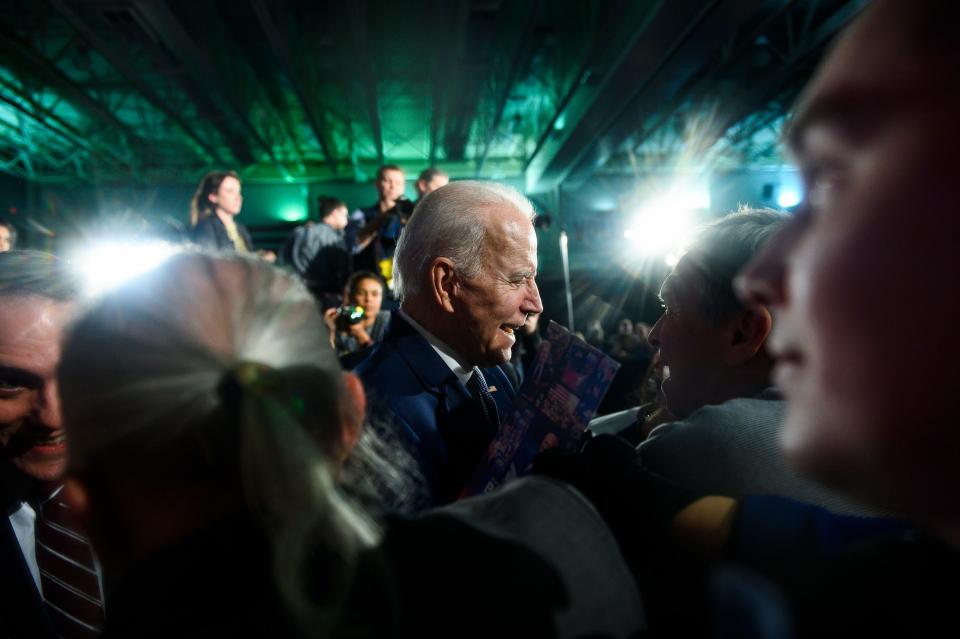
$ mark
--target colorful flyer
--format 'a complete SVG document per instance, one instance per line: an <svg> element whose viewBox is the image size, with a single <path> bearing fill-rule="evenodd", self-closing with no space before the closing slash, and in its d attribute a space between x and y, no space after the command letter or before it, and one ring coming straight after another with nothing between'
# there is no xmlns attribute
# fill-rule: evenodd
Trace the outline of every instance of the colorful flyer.
<svg viewBox="0 0 960 639"><path fill-rule="evenodd" d="M555 447L568 450L576 450L588 425L610 386L620 365L616 361L572 334L565 328L551 321L534 363L520 387L511 412L502 422L498 434L487 451L486 458L474 472L461 495L465 497L490 492L511 479L529 474L535 456L541 451Z"/></svg>

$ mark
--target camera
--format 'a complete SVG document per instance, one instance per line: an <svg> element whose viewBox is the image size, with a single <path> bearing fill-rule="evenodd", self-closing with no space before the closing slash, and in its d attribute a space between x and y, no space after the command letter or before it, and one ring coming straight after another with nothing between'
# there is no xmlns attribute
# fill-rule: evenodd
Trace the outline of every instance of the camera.
<svg viewBox="0 0 960 639"><path fill-rule="evenodd" d="M409 219L413 212L415 207L415 203L404 197L397 199L393 208L393 212L404 222Z"/></svg>
<svg viewBox="0 0 960 639"><path fill-rule="evenodd" d="M363 308L359 306L346 305L336 308L335 324L337 331L348 331L350 327L359 323L365 318L365 312Z"/></svg>

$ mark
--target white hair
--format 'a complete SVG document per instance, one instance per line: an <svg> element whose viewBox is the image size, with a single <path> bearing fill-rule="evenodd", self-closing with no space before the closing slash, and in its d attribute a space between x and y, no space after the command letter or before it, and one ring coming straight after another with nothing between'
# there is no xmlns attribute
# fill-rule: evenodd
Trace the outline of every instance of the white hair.
<svg viewBox="0 0 960 639"><path fill-rule="evenodd" d="M275 576L281 594L296 617L316 628L333 622L335 601L317 605L303 592L303 572L307 555L318 541L338 562L327 567L331 583L348 584L352 577L352 561L359 549L377 542L378 527L337 491L332 453L342 444L339 396L344 390L342 375L314 300L298 279L257 259L187 253L111 292L85 313L68 334L58 375L70 445L71 469L113 479L128 473L142 481L185 486L197 480L228 482L237 475L248 506L272 541Z"/></svg>
<svg viewBox="0 0 960 639"><path fill-rule="evenodd" d="M532 220L535 213L531 202L514 188L494 182L470 181L455 181L432 192L420 201L405 228L396 248L394 271L394 289L401 299L417 296L427 278L431 264L437 257L446 257L453 261L456 268L467 277L478 276L483 266L489 217L494 210L506 207L515 209Z"/></svg>

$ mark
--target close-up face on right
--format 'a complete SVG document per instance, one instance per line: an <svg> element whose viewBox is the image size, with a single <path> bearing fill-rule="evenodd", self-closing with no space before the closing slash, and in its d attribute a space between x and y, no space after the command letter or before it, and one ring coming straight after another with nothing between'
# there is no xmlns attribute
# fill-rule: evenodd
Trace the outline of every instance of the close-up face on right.
<svg viewBox="0 0 960 639"><path fill-rule="evenodd" d="M960 324L960 300L952 288L960 273L955 236L960 229L954 185L957 165L954 148L960 141L960 96L956 90L957 51L943 57L924 50L917 25L924 17L905 3L876 4L834 51L799 103L790 134L791 146L805 179L806 200L795 218L745 271L739 283L742 295L769 305L775 318L769 344L778 361L773 375L790 402L783 443L790 459L803 469L840 488L881 506L928 518L940 517L941 490L959 480L960 431L955 427L956 390L960 385L960 342L955 335Z"/></svg>

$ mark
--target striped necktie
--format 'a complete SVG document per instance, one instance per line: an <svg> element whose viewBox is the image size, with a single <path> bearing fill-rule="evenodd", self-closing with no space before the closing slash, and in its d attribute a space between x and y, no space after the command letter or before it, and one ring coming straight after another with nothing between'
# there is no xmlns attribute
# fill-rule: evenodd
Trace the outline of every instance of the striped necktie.
<svg viewBox="0 0 960 639"><path fill-rule="evenodd" d="M89 541L78 531L78 527L70 515L68 507L59 498L58 494L42 502L35 525L36 555L44 601L57 632L65 639L95 637L99 635L104 622L104 607L100 576Z"/></svg>
<svg viewBox="0 0 960 639"><path fill-rule="evenodd" d="M471 393L479 402L484 414L485 419L495 434L498 430L500 425L499 415L496 402L490 392L485 379L479 369L475 368L471 376L468 381L467 386Z"/></svg>

